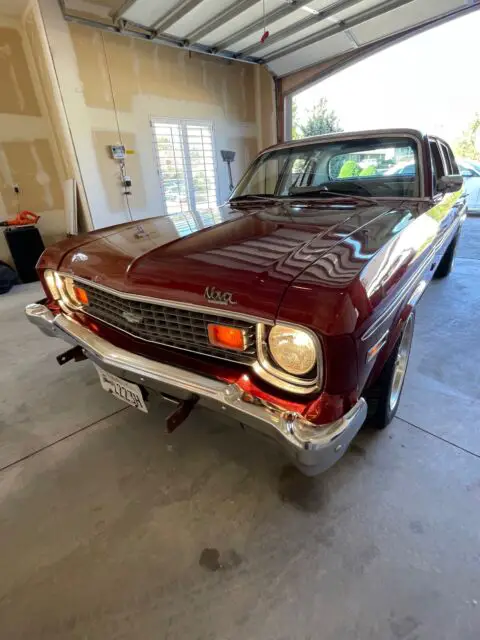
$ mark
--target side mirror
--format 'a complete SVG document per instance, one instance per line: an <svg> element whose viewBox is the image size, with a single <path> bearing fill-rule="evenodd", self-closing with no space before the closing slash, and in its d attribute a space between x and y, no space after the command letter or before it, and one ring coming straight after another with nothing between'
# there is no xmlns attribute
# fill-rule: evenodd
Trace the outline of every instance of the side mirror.
<svg viewBox="0 0 480 640"><path fill-rule="evenodd" d="M461 176L465 178L469 177L473 177L474 175L473 171L469 169L462 169L461 172Z"/></svg>
<svg viewBox="0 0 480 640"><path fill-rule="evenodd" d="M446 175L437 180L437 187L438 191L445 193L454 192L461 190L463 186L464 182L462 175Z"/></svg>

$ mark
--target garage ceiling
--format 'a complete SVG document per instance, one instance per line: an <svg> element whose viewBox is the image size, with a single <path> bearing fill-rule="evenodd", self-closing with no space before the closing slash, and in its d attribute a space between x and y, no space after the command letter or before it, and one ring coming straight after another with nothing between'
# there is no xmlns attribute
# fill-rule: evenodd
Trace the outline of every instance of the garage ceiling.
<svg viewBox="0 0 480 640"><path fill-rule="evenodd" d="M133 35L224 57L267 64L270 70L279 77L391 36L405 32L413 28L460 15L480 0L223 0L59 0L66 17L113 30L125 31ZM270 34L262 44L264 25Z"/></svg>

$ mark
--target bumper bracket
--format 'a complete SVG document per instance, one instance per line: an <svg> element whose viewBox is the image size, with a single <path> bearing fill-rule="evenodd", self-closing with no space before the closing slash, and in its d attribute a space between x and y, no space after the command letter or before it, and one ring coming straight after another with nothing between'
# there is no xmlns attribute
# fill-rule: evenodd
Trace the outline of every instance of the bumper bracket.
<svg viewBox="0 0 480 640"><path fill-rule="evenodd" d="M77 346L72 348L61 354L56 358L59 365L61 366L73 360L76 362L78 362L88 359L83 350L81 346Z"/></svg>

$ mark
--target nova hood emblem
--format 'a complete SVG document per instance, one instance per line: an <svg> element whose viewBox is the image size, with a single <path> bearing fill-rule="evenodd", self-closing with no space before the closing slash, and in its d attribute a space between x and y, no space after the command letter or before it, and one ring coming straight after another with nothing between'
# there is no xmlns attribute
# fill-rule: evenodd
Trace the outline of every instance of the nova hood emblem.
<svg viewBox="0 0 480 640"><path fill-rule="evenodd" d="M142 315L127 311L123 311L122 313L122 317L130 324L137 325L141 324L143 321L143 317Z"/></svg>
<svg viewBox="0 0 480 640"><path fill-rule="evenodd" d="M233 294L230 292L223 292L219 290L214 287L206 287L204 293L204 297L206 298L207 302L212 303L224 305L235 305L238 303L233 300Z"/></svg>

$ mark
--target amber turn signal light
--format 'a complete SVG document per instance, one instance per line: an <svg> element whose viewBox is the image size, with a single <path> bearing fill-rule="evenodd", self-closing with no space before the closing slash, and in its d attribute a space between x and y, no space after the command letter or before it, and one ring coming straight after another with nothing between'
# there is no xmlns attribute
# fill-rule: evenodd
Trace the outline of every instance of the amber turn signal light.
<svg viewBox="0 0 480 640"><path fill-rule="evenodd" d="M76 286L74 288L75 295L79 303L83 305L88 305L88 301L89 303L87 292L83 288Z"/></svg>
<svg viewBox="0 0 480 640"><path fill-rule="evenodd" d="M233 350L242 351L246 350L246 344L245 333L243 330L236 328L222 325L208 324L208 334L210 343L216 346Z"/></svg>

